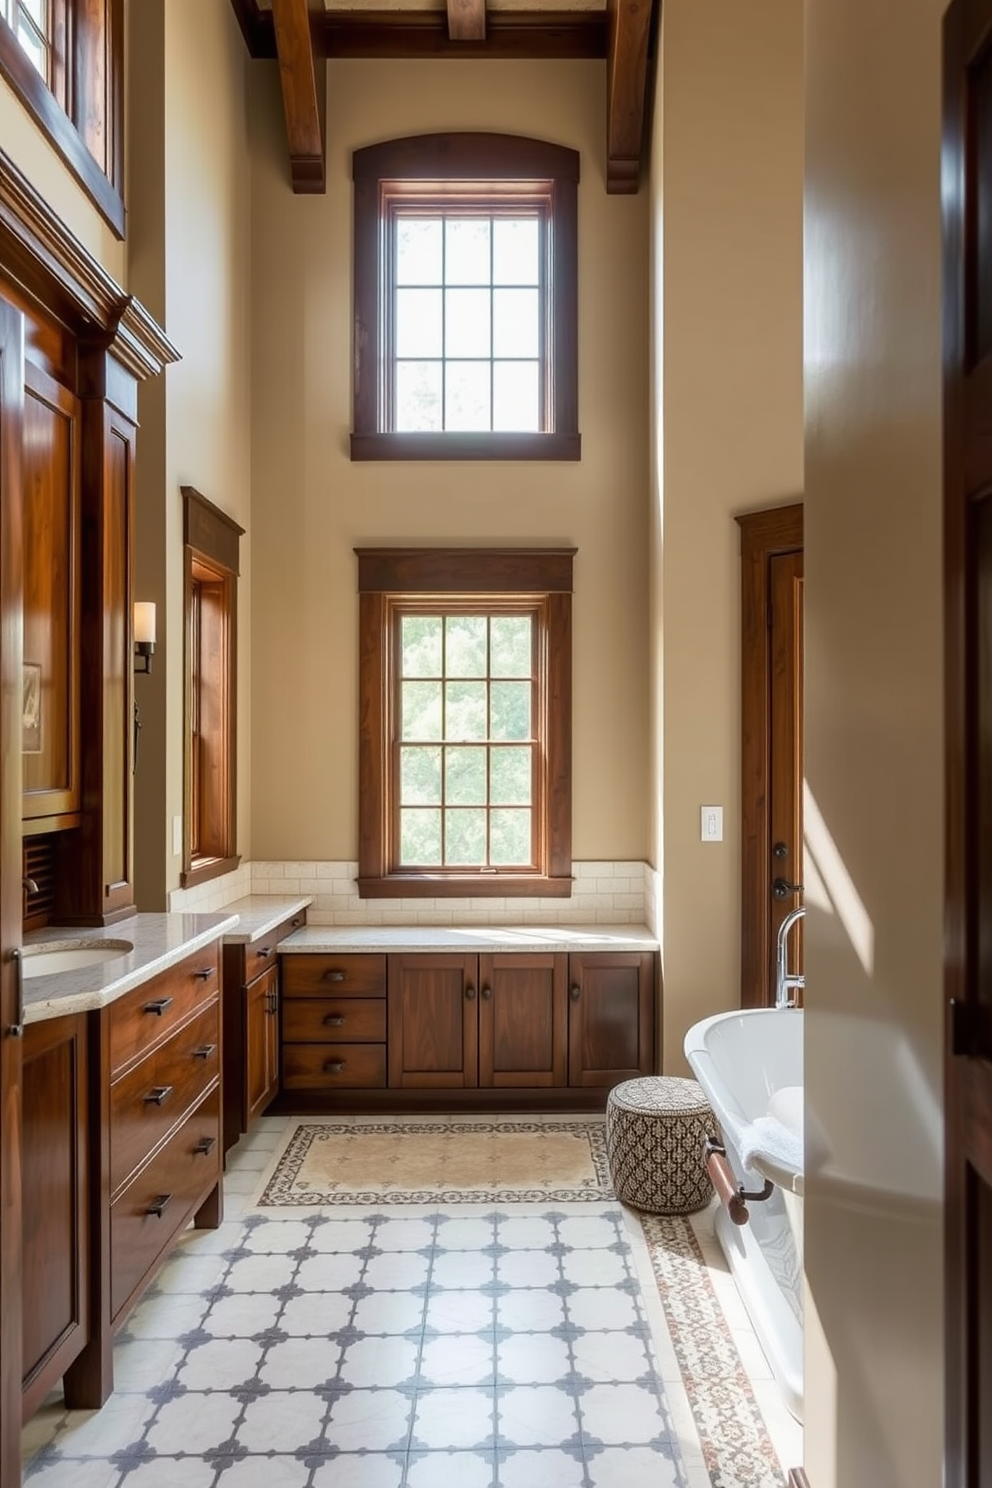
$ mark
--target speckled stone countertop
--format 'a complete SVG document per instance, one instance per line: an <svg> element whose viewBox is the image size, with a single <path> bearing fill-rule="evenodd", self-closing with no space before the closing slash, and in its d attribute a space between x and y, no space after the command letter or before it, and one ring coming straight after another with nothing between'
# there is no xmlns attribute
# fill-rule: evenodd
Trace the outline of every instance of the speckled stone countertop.
<svg viewBox="0 0 992 1488"><path fill-rule="evenodd" d="M114 959L72 970L24 979L24 1018L25 1024L102 1007L193 953L237 928L237 915L225 911L212 914L142 913L108 926L91 928L69 927L47 927L26 936L25 945L29 960L31 951L107 943L132 946Z"/></svg>
<svg viewBox="0 0 992 1488"><path fill-rule="evenodd" d="M550 926L393 926L344 927L308 925L282 940L278 946L279 953L459 951L463 952L564 951L582 952L607 951L655 952L660 944L644 926L629 925L609 926L554 925Z"/></svg>
<svg viewBox="0 0 992 1488"><path fill-rule="evenodd" d="M250 895L224 906L224 913L237 915L239 923L235 931L224 933L225 942L252 944L271 932L286 920L307 908L312 902L312 898L269 895Z"/></svg>

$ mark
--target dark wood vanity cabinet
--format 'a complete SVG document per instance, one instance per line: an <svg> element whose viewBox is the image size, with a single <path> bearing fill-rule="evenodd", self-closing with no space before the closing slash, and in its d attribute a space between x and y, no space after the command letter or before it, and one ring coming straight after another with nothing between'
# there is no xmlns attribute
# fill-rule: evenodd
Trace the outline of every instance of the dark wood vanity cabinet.
<svg viewBox="0 0 992 1488"><path fill-rule="evenodd" d="M66 1375L87 1344L90 1332L90 1144L88 1134L89 1069L87 1040L88 1014L77 1014L27 1026L23 1044L23 1134L22 1157L23 1279L23 1418L28 1420L60 1377ZM66 1404L84 1406L89 1402L74 1395L71 1371L66 1381Z"/></svg>
<svg viewBox="0 0 992 1488"><path fill-rule="evenodd" d="M283 957L283 1087L285 1091L381 1090L447 1094L499 1090L553 1104L555 1091L603 1088L654 1069L654 958L652 954L536 952L461 954L421 952L388 955L297 954Z"/></svg>
<svg viewBox="0 0 992 1488"><path fill-rule="evenodd" d="M280 1012L280 985L276 947L289 934L306 924L305 908L289 916L264 937L253 943L226 942L223 954L223 1073L223 1149L227 1152L279 1094Z"/></svg>

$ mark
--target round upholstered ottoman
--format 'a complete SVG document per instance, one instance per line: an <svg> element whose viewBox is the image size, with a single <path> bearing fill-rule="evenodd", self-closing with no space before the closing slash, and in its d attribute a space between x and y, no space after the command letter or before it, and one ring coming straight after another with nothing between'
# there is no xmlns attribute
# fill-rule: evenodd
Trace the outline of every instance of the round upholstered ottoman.
<svg viewBox="0 0 992 1488"><path fill-rule="evenodd" d="M712 1193L712 1186L702 1160L703 1139L717 1131L715 1119L699 1085L691 1079L655 1075L623 1082L609 1092L606 1114L606 1146L611 1179L617 1198L637 1209L660 1214L685 1214L705 1206Z"/></svg>

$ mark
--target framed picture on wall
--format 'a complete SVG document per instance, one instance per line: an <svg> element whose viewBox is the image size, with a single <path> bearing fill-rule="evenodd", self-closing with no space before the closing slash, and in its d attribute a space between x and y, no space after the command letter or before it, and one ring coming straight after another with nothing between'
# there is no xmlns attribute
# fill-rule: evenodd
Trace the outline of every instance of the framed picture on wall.
<svg viewBox="0 0 992 1488"><path fill-rule="evenodd" d="M24 753L40 753L42 748L41 713L42 681L42 670L40 665L32 663L23 663L22 739L22 748Z"/></svg>

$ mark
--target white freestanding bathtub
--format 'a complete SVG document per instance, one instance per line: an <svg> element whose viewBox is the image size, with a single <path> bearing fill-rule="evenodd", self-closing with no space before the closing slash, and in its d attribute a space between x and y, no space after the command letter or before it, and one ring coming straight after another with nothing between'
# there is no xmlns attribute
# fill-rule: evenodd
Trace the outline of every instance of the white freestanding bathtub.
<svg viewBox="0 0 992 1488"><path fill-rule="evenodd" d="M749 1191L760 1190L766 1177L776 1185L767 1202L748 1202L749 1224L736 1226L722 1206L716 1213L716 1231L745 1306L790 1411L801 1421L803 1397L802 1198L803 1186L801 1111L803 1076L803 1010L752 1009L708 1018L693 1026L685 1037L685 1054L714 1111L728 1160L738 1181ZM755 1149L755 1121L761 1130L780 1120L786 1127L782 1150L751 1156L752 1167L745 1169L740 1154Z"/></svg>

